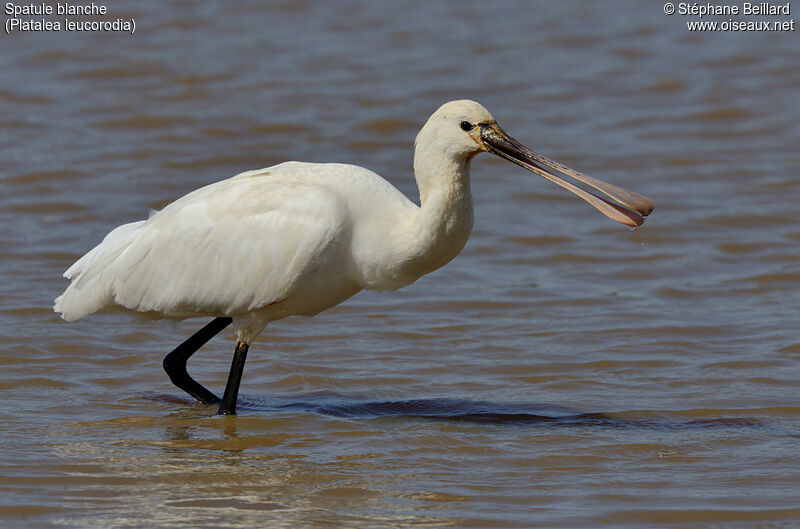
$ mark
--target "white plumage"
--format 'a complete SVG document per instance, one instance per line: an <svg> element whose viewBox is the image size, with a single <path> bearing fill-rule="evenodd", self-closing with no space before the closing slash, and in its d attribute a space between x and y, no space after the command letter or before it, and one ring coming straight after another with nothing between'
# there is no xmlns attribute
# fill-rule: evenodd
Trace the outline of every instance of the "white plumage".
<svg viewBox="0 0 800 529"><path fill-rule="evenodd" d="M237 342L248 343L270 322L290 315L312 315L343 301L363 289L388 290L399 288L444 265L462 249L471 231L473 219L468 163L477 152L490 151L540 174L549 161L524 148L502 131L485 108L471 100L446 103L433 114L415 139L414 174L420 189L421 205L416 205L380 176L366 169L351 165L290 162L237 175L191 192L142 221L122 225L108 234L103 241L69 268L64 275L72 281L53 307L66 321L74 321L110 305L177 318L207 316L232 318ZM616 192L623 191L557 165L557 169L590 184L628 206L617 205L580 190L576 192L606 214L622 222L640 224L653 205L631 203L631 196Z"/></svg>
<svg viewBox="0 0 800 529"><path fill-rule="evenodd" d="M169 317L214 316L233 316L238 340L250 341L269 321L293 314L311 315L343 301L362 289L395 289L407 284L419 277L403 270L414 256L412 220L420 209L381 177L365 169L351 165L289 162L268 168L244 173L202 188L180 198L146 220L120 226L64 274L73 281L54 307L70 322L112 304L138 312L154 311ZM358 218L371 218L370 223L359 223Z"/></svg>

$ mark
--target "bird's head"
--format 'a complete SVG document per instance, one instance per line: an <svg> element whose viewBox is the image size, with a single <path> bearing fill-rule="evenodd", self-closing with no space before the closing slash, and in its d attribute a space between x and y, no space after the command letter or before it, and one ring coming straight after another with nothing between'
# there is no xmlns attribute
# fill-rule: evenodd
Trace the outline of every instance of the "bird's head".
<svg viewBox="0 0 800 529"><path fill-rule="evenodd" d="M452 158L468 161L479 152L488 152L504 158L569 190L588 202L602 213L614 220L632 227L640 226L655 206L651 200L644 196L588 176L533 152L506 133L487 110L477 102L468 100L458 100L445 103L431 116L417 137L418 147L422 141ZM549 168L581 182L606 195L610 200L575 185L554 174Z"/></svg>

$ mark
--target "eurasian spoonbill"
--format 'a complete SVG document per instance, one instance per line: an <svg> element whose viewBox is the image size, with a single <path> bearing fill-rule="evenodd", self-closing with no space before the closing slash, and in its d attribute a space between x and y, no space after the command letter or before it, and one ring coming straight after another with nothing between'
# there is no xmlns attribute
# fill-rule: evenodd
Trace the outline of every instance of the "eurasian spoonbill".
<svg viewBox="0 0 800 529"><path fill-rule="evenodd" d="M55 301L54 310L69 322L110 306L172 318L215 317L212 321L166 356L163 365L172 382L202 403L219 404L218 414L234 414L240 382L249 345L268 323L292 315L313 315L344 301L363 289L394 290L409 284L449 262L464 248L474 222L468 161L484 150L513 162L573 192L612 219L630 226L639 226L654 207L651 199L579 173L529 150L507 134L484 107L474 101L462 100L442 104L421 129L415 140L414 173L420 194L420 205L415 204L384 179L365 168L352 165L290 162L247 172L200 188L178 199L147 219L119 226L63 274L72 282ZM235 353L222 400L194 380L186 370L187 359L209 340L232 322L236 339ZM610 201L561 179L545 167L576 179L610 197Z"/></svg>

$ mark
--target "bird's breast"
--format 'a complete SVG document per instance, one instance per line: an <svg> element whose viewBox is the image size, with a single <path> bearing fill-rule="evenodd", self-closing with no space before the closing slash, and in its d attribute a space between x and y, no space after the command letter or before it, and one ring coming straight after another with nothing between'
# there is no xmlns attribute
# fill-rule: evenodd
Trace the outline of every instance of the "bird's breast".
<svg viewBox="0 0 800 529"><path fill-rule="evenodd" d="M433 219L429 218L430 213L423 208L419 208L411 215L395 219L370 234L371 243L359 243L357 238L355 246L365 288L376 290L392 290L409 285L424 275L434 271L446 264L458 255L468 240L473 224L472 208L466 208L458 211L444 212Z"/></svg>

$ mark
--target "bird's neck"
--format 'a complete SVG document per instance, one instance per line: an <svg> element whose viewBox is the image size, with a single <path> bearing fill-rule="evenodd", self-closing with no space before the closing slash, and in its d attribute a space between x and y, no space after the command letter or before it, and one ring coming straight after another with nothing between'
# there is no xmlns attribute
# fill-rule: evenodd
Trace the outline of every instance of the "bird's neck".
<svg viewBox="0 0 800 529"><path fill-rule="evenodd" d="M469 172L467 159L452 157L440 152L421 152L418 144L414 165L415 175L419 188L421 206L413 227L413 235L415 250L411 264L416 266L426 273L441 267L452 259L459 253L466 243L473 225L473 211Z"/></svg>

